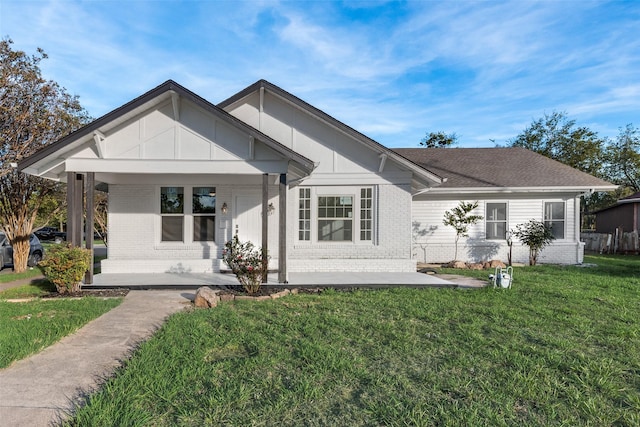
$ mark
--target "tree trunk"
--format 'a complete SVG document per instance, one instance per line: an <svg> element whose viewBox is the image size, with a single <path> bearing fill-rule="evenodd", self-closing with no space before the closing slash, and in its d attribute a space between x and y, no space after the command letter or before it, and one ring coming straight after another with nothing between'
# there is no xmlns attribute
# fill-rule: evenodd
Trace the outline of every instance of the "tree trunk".
<svg viewBox="0 0 640 427"><path fill-rule="evenodd" d="M27 270L27 266L30 249L29 237L24 238L17 239L13 244L13 268L14 272L19 273L23 272Z"/></svg>

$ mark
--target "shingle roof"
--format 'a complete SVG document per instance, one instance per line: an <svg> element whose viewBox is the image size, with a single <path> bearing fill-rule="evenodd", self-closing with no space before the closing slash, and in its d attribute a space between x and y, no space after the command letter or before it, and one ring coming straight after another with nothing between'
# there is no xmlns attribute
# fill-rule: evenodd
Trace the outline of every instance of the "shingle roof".
<svg viewBox="0 0 640 427"><path fill-rule="evenodd" d="M543 188L556 187L603 188L614 189L614 185L539 154L523 148L516 147L512 148L397 148L393 150L399 154L440 176L448 180L438 188L474 188L483 187L492 188L539 187Z"/></svg>

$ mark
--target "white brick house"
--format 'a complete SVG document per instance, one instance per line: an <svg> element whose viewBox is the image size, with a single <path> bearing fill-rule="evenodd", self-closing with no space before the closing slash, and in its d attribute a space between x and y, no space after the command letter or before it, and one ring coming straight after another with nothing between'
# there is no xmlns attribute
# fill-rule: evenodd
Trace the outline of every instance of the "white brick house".
<svg viewBox="0 0 640 427"><path fill-rule="evenodd" d="M170 80L22 161L18 166L22 172L69 183L70 233L80 241L82 184L91 192L95 183L109 189L109 255L102 263L102 273L169 272L209 272L222 270L221 249L233 235L267 247L271 258L270 267L279 271L279 281L285 281L289 271L415 271L416 261L449 261L453 256L453 234L442 225L443 213L462 200L479 201L478 213L486 218L474 228L460 253L467 259L506 258L504 231L532 218L548 220L563 236L541 255L544 262L581 263L583 247L579 240L579 197L583 192L613 189L610 184L523 149L446 149L388 149L269 82L259 81L216 106ZM516 261L527 260L526 248L516 245ZM531 172L523 175L522 167Z"/></svg>

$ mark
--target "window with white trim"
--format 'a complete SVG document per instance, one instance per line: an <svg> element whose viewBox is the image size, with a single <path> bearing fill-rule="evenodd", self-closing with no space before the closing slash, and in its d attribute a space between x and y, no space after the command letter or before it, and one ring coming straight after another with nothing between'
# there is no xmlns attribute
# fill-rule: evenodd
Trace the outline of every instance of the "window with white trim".
<svg viewBox="0 0 640 427"><path fill-rule="evenodd" d="M372 213L373 211L373 207L372 188L362 188L360 198L360 240L364 241L368 241L372 240L373 217Z"/></svg>
<svg viewBox="0 0 640 427"><path fill-rule="evenodd" d="M215 241L215 223L216 201L216 191L215 187L193 187L192 195L193 231L193 241L211 241Z"/></svg>
<svg viewBox="0 0 640 427"><path fill-rule="evenodd" d="M160 242L215 242L215 235L216 188L212 186L161 186L160 191ZM191 192L191 198L187 197Z"/></svg>
<svg viewBox="0 0 640 427"><path fill-rule="evenodd" d="M310 188L299 188L299 240L304 241L309 241L311 238L311 201Z"/></svg>
<svg viewBox="0 0 640 427"><path fill-rule="evenodd" d="M507 224L507 203L496 203L492 202L490 203L486 203L486 214L485 218L486 234L486 240L506 240Z"/></svg>
<svg viewBox="0 0 640 427"><path fill-rule="evenodd" d="M353 196L318 196L318 241L353 241Z"/></svg>
<svg viewBox="0 0 640 427"><path fill-rule="evenodd" d="M545 202L544 209L544 223L551 228L553 234L556 239L565 239L565 202L561 201L557 202Z"/></svg>
<svg viewBox="0 0 640 427"><path fill-rule="evenodd" d="M375 238L375 189L370 187L340 186L338 187L303 187L298 190L298 233L297 242L335 242L372 243Z"/></svg>
<svg viewBox="0 0 640 427"><path fill-rule="evenodd" d="M184 187L161 187L160 201L161 225L161 241L166 242L180 242L184 241Z"/></svg>

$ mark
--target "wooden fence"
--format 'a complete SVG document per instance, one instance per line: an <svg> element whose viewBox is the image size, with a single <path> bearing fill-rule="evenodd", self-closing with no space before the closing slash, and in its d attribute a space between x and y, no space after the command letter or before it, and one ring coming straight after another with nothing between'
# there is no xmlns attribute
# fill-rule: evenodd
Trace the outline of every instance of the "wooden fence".
<svg viewBox="0 0 640 427"><path fill-rule="evenodd" d="M640 253L639 240L639 235L637 230L630 232L625 232L620 228L613 234L586 232L581 232L581 241L585 242L585 250L593 252L612 254L619 253L625 254L632 253L636 254Z"/></svg>

